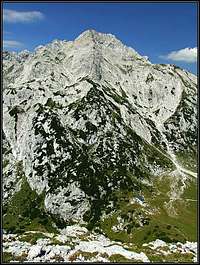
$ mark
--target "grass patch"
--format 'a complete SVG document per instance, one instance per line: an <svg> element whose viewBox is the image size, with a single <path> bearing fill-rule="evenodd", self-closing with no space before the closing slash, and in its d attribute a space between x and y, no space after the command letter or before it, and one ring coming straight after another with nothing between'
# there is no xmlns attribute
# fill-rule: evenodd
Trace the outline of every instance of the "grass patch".
<svg viewBox="0 0 200 265"><path fill-rule="evenodd" d="M165 255L162 259L163 262L177 262L175 263L180 262L192 262L193 256L194 258L193 254L189 253L183 253L185 254L177 253L173 253L171 254L170 254L166 256Z"/></svg>
<svg viewBox="0 0 200 265"><path fill-rule="evenodd" d="M45 212L44 205L44 198L45 194L38 195L35 191L31 189L24 175L22 168L23 168L22 163L18 163L16 171L18 176L21 176L22 180L21 189L13 195L8 204L4 206L3 227L9 233L22 233L26 231L35 230L45 232L58 232L52 225L52 220L50 216Z"/></svg>
<svg viewBox="0 0 200 265"><path fill-rule="evenodd" d="M3 162L3 168L4 168L9 164L9 160L8 159L4 159Z"/></svg>
<svg viewBox="0 0 200 265"><path fill-rule="evenodd" d="M194 181L187 181L187 187L179 200L177 200L172 204L175 209L177 215L173 216L169 216L165 207L164 206L165 201L166 202L170 200L167 194L170 190L170 177L164 177L161 179L157 179L154 183L154 190L158 192L153 197L150 193L146 192L145 197L150 205L159 209L160 211L151 216L151 222L150 224L152 229L156 225L163 229L162 230L172 241L176 241L185 242L186 240L191 241L197 241L197 204L195 200L197 199L196 184ZM152 241L153 238L149 237L148 241ZM156 237L163 240L167 242L166 240L162 239L162 234L161 237ZM189 198L191 201L186 200Z"/></svg>
<svg viewBox="0 0 200 265"><path fill-rule="evenodd" d="M15 256L11 253L7 252L3 252L2 259L3 262L5 263L9 263L13 261L22 262L24 262L26 259L28 255L28 254L24 252L25 253L21 253L23 254L19 256Z"/></svg>
<svg viewBox="0 0 200 265"><path fill-rule="evenodd" d="M6 252L1 253L4 254L2 256L2 260L4 263L8 263L16 259L15 258L12 254L13 253Z"/></svg>
<svg viewBox="0 0 200 265"><path fill-rule="evenodd" d="M149 187L141 186L141 192L144 197L146 205L144 207L136 203L130 203L130 198L136 197L138 196L137 192L118 192L116 206L116 211L106 215L100 222L100 227L105 234L107 236L112 240L120 241L124 243L133 243L141 249L142 243L147 243L159 239L169 243L176 242L197 241L197 218L196 187L196 183L192 180L187 182L187 187L179 200L174 201L173 204L177 215L169 215L168 210L165 205L165 203L170 201L169 194L172 178L167 176L160 178L154 179L152 191ZM112 230L113 226L117 226L121 222L123 223L119 231ZM123 220L118 223L117 217L119 217ZM151 215L147 213L151 211Z"/></svg>
<svg viewBox="0 0 200 265"><path fill-rule="evenodd" d="M37 240L41 238L47 238L44 234L40 233L28 233L30 234L26 234L24 235L19 237L19 241L25 242L24 241L28 242L32 244L36 244Z"/></svg>
<svg viewBox="0 0 200 265"><path fill-rule="evenodd" d="M93 253L89 252L81 251L77 251L68 258L70 262L76 261L79 256L81 256L85 258L85 260L89 260L96 257L98 254L98 252L91 252Z"/></svg>

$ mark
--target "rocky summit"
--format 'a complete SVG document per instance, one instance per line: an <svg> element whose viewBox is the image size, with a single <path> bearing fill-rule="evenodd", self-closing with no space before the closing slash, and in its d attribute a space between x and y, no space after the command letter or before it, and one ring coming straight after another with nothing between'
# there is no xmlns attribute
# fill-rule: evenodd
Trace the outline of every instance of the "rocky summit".
<svg viewBox="0 0 200 265"><path fill-rule="evenodd" d="M133 48L127 47L113 35L100 33L88 29L73 41L56 40L49 44L37 47L33 52L23 51L19 53L3 51L3 210L3 229L7 238L19 237L33 231L58 234L68 227L76 226L116 242L123 244L133 244L139 249L153 242L191 244L197 240L197 108L197 77L175 65L152 64L146 56L139 55ZM142 255L139 260L164 261L155 249ZM172 258L186 261L194 259L192 255L184 255L180 253ZM115 253L119 259L124 255Z"/></svg>

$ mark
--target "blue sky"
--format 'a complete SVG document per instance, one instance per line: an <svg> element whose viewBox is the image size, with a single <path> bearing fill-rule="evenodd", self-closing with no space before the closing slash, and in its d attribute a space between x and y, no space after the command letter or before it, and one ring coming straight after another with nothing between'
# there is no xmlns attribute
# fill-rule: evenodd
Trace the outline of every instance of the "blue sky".
<svg viewBox="0 0 200 265"><path fill-rule="evenodd" d="M88 29L95 29L96 31L113 34L125 44L132 47L142 55L146 55L152 63L170 63L175 64L194 73L198 72L196 63L197 53L197 4L193 2L183 3L104 3L61 3L57 2L51 3L43 3L39 2L31 3L3 3L4 12L3 35L4 45L4 49L18 51L25 49L32 50L38 45L45 44L55 39L74 40L79 34Z"/></svg>

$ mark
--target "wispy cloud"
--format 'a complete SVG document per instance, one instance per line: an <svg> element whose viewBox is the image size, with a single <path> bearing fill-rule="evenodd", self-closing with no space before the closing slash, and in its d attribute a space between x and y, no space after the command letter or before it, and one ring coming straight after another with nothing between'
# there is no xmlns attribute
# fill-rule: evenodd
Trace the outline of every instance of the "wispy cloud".
<svg viewBox="0 0 200 265"><path fill-rule="evenodd" d="M35 21L44 19L44 14L38 11L30 11L24 12L7 9L4 9L3 12L3 21L11 23L16 23L20 22L22 23L33 22Z"/></svg>
<svg viewBox="0 0 200 265"><path fill-rule="evenodd" d="M9 31L3 30L3 34L6 35L8 35L13 34Z"/></svg>
<svg viewBox="0 0 200 265"><path fill-rule="evenodd" d="M193 63L197 61L197 47L193 47L195 48L187 48L181 49L177 51L173 51L166 55L162 56L160 56L160 58L165 59L176 61L180 61L188 63Z"/></svg>
<svg viewBox="0 0 200 265"><path fill-rule="evenodd" d="M24 46L23 43L13 40L4 40L3 43L3 47L6 48L22 48Z"/></svg>

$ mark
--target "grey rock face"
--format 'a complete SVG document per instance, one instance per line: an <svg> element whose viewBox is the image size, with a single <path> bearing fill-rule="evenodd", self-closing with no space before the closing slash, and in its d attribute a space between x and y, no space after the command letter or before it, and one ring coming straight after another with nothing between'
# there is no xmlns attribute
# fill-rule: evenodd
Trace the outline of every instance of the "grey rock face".
<svg viewBox="0 0 200 265"><path fill-rule="evenodd" d="M83 221L83 215L93 208L95 217L99 214L98 210L105 206L114 190L125 189L140 190L139 182L151 182L151 177L173 170L179 163L174 156L180 152L184 155L188 153L195 158L197 133L197 79L194 75L172 65L154 65L131 48L125 46L111 34L98 33L92 30L83 33L73 41L55 41L45 46L38 47L33 53L23 52L19 54L4 52L3 71L4 76L3 93L3 105L4 159L8 161L4 168L5 200L20 188L20 178L13 173L14 163L22 161L24 174L31 188L39 194L45 193L45 207L48 212L59 216L65 220Z"/></svg>

